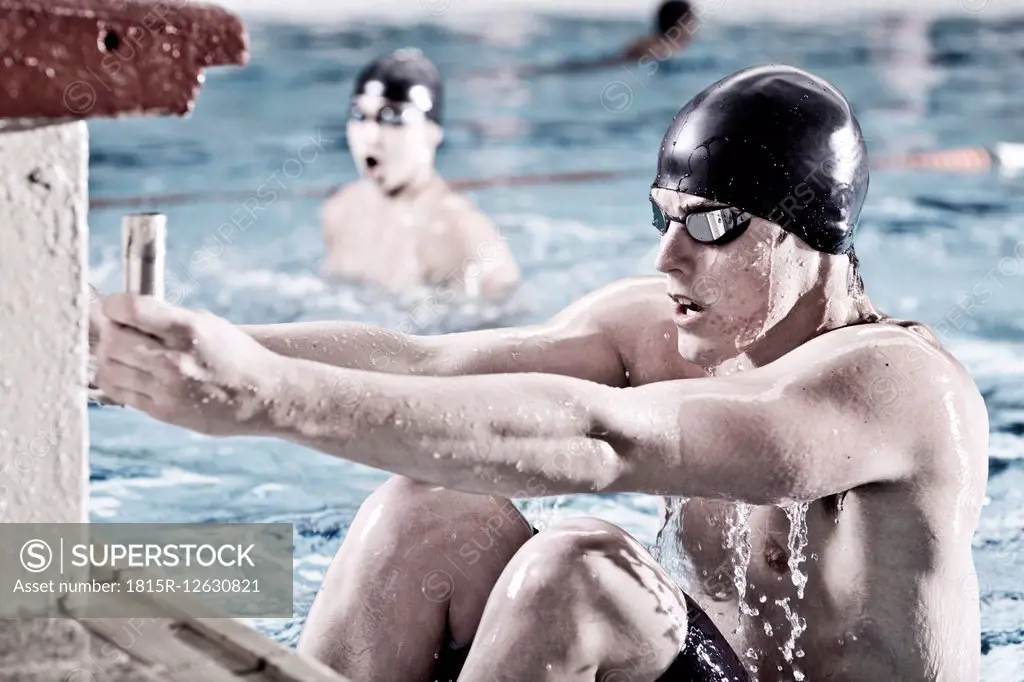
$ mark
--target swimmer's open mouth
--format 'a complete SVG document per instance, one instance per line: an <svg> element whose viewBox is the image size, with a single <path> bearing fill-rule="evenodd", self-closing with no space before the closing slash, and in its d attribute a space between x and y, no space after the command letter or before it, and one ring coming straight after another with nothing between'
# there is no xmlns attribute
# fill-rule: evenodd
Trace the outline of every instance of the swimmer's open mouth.
<svg viewBox="0 0 1024 682"><path fill-rule="evenodd" d="M700 313L705 311L705 308L691 299L681 294L669 294L669 298L676 304L677 310L679 312L687 314L692 313Z"/></svg>
<svg viewBox="0 0 1024 682"><path fill-rule="evenodd" d="M377 167L379 163L378 159L374 156L368 156L365 160L366 165L369 170L373 170Z"/></svg>

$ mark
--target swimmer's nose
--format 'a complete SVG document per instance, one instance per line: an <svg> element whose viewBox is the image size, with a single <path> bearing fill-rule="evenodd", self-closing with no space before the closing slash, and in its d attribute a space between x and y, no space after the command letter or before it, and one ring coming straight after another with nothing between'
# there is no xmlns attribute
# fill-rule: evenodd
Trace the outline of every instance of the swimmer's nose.
<svg viewBox="0 0 1024 682"><path fill-rule="evenodd" d="M673 222L666 233L661 239L660 247L655 264L656 271L666 274L676 273L684 277L688 273L692 273L694 268L693 255L695 246L694 241L687 233L685 227L680 224Z"/></svg>
<svg viewBox="0 0 1024 682"><path fill-rule="evenodd" d="M382 126L375 121L366 120L361 122L362 126L361 134L364 141L370 144L376 144L380 137Z"/></svg>

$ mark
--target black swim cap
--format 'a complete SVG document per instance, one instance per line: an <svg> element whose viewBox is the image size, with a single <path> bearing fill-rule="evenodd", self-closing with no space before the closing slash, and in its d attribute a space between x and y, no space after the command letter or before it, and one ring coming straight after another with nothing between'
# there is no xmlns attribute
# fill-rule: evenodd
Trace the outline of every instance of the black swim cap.
<svg viewBox="0 0 1024 682"><path fill-rule="evenodd" d="M659 10L657 20L657 25L659 33L663 35L667 34L669 30L690 14L691 10L690 4L681 0L670 0L662 4Z"/></svg>
<svg viewBox="0 0 1024 682"><path fill-rule="evenodd" d="M379 95L390 101L409 103L422 110L427 117L440 125L442 116L443 102L443 87L440 73L433 63L418 49L406 48L398 50L375 61L365 68L357 77L353 92L353 97L365 94Z"/></svg>
<svg viewBox="0 0 1024 682"><path fill-rule="evenodd" d="M675 117L665 136L659 153L658 172L653 186L686 193L723 203L780 225L817 250L833 254L849 253L869 182L867 151L858 123L845 97L833 86L819 77L790 66L771 65L745 69L718 81L693 98Z"/></svg>

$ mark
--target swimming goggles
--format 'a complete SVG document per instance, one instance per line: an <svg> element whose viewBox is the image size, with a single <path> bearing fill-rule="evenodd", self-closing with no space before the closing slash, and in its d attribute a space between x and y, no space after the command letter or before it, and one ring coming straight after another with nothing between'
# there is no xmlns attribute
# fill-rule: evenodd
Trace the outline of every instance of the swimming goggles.
<svg viewBox="0 0 1024 682"><path fill-rule="evenodd" d="M706 244L721 245L729 242L741 235L749 225L753 216L739 209L731 207L717 208L691 212L680 218L668 215L652 200L653 216L653 225L662 236L666 234L672 221L683 224L688 234L696 241Z"/></svg>
<svg viewBox="0 0 1024 682"><path fill-rule="evenodd" d="M388 103L381 107L372 119L380 125L399 126L407 124L417 120L422 120L424 116L423 111L414 105L404 106ZM352 104L350 111L350 120L363 121L370 119L358 104Z"/></svg>

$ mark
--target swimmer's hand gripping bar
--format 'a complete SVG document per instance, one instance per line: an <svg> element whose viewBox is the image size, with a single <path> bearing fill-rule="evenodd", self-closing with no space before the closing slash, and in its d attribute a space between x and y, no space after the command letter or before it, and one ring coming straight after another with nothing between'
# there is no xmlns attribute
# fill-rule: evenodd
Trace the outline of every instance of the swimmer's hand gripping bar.
<svg viewBox="0 0 1024 682"><path fill-rule="evenodd" d="M166 215L157 213L126 214L122 221L123 286L125 292L151 296L164 300L164 279L166 252ZM90 356L89 378L90 382L88 393L89 400L104 405L117 405L91 384L95 371L94 357Z"/></svg>

